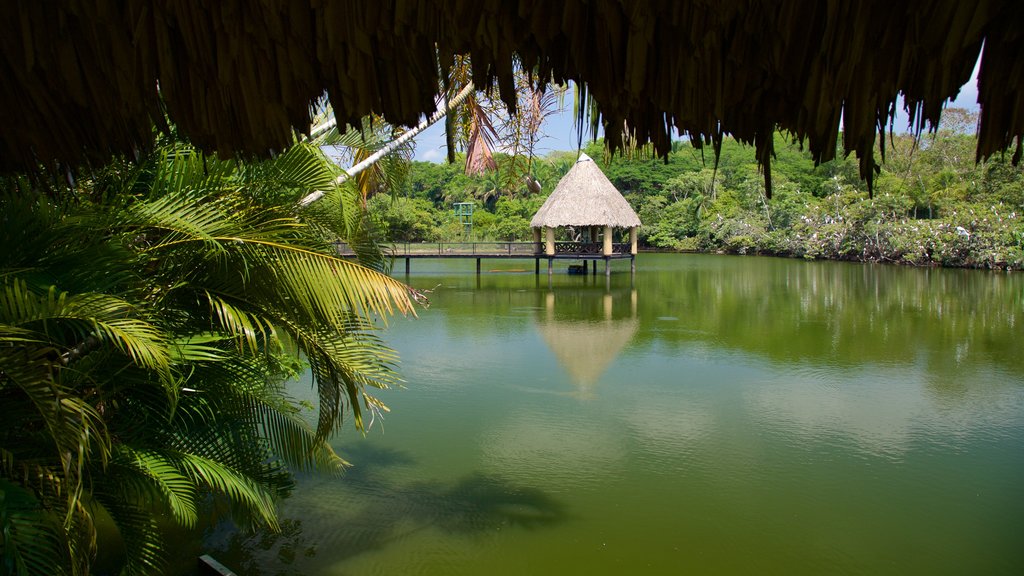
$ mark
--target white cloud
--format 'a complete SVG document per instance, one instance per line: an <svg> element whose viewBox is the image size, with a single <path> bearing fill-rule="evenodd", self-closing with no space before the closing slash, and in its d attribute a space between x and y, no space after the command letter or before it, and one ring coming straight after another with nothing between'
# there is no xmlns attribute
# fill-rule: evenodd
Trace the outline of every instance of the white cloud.
<svg viewBox="0 0 1024 576"><path fill-rule="evenodd" d="M440 162L445 156L443 151L437 147L433 149L425 150L421 153L417 153L417 160L427 162Z"/></svg>

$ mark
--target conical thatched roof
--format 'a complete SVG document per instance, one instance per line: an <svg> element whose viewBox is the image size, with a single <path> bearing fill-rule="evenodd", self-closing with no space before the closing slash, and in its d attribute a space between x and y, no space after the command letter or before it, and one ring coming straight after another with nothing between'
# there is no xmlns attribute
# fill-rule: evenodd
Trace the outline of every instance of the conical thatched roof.
<svg viewBox="0 0 1024 576"><path fill-rule="evenodd" d="M597 226L610 226L622 228L639 227L641 223L639 218L628 203L592 159L585 154L581 154L580 158L568 173L560 180L555 189L531 220L530 227Z"/></svg>

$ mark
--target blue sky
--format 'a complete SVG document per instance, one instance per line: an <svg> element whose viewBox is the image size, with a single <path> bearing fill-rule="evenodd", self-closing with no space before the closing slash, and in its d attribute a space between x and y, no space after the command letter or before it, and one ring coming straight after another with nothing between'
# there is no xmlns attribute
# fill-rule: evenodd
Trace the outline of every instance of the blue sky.
<svg viewBox="0 0 1024 576"><path fill-rule="evenodd" d="M542 128L543 137L538 141L536 152L537 156L544 156L553 151L575 150L577 146L576 132L573 127L572 98L571 92L565 99L566 106L561 113L551 115L545 122ZM446 150L443 121L439 121L415 138L416 148L416 161L444 162L447 154ZM584 138L584 147L588 139Z"/></svg>
<svg viewBox="0 0 1024 576"><path fill-rule="evenodd" d="M572 97L571 92L566 98L566 107L561 113L550 116L543 126L542 130L545 136L538 142L537 155L542 157L552 151L577 150L577 134L573 126ZM444 132L444 122L438 122L415 138L416 148L415 160L435 162L444 162L446 157L446 150ZM978 110L977 97L977 77L979 65L975 64L972 79L962 87L956 99L946 106ZM900 103L898 107L894 127L897 131L906 130L907 118ZM585 134L584 147L588 140Z"/></svg>

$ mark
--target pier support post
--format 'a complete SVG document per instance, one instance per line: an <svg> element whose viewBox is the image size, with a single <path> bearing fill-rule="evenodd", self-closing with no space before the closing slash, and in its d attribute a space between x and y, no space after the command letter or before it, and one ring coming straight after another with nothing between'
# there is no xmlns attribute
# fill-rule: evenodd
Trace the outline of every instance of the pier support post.
<svg viewBox="0 0 1024 576"><path fill-rule="evenodd" d="M408 275L410 274L410 262L411 258L407 257L405 259L405 274Z"/></svg>
<svg viewBox="0 0 1024 576"><path fill-rule="evenodd" d="M549 278L549 280L553 273L553 258L548 258L548 270L547 268Z"/></svg>
<svg viewBox="0 0 1024 576"><path fill-rule="evenodd" d="M539 276L540 270L540 260L539 258L535 258L535 275Z"/></svg>
<svg viewBox="0 0 1024 576"><path fill-rule="evenodd" d="M605 258L605 275L610 278L610 258L606 257Z"/></svg>
<svg viewBox="0 0 1024 576"><path fill-rule="evenodd" d="M479 276L481 273L481 258L476 258L476 274Z"/></svg>

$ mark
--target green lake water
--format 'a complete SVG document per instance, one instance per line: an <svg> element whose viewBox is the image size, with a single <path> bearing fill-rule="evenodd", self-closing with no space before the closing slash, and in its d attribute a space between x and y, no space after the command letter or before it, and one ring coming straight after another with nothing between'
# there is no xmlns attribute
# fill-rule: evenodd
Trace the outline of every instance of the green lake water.
<svg viewBox="0 0 1024 576"><path fill-rule="evenodd" d="M754 574L1024 574L1024 275L745 257L641 254L632 280L626 263L614 263L611 279L599 276L533 275L533 261L485 260L480 278L472 261L413 261L409 284L430 292L431 305L416 318L391 320L385 339L399 352L406 388L379 393L392 410L362 438L348 426L333 444L353 466L342 479L301 475L294 495L282 504L283 534L246 537L221 528L206 539L219 560L242 574L371 575ZM312 399L307 380L294 384L295 395Z"/></svg>

